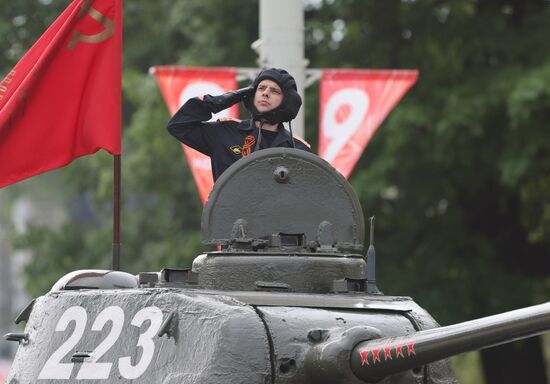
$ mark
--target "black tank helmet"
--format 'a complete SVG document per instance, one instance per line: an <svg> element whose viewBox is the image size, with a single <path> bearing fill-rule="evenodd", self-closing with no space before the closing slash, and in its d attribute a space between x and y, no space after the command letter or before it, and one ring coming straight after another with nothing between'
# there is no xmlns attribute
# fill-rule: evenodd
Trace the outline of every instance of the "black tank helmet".
<svg viewBox="0 0 550 384"><path fill-rule="evenodd" d="M282 123L290 121L296 117L302 104L301 98L297 91L295 79L285 70L276 68L271 68L262 71L253 82L252 86L255 92L261 80L268 79L274 81L280 86L283 93L283 100L280 106L268 112L261 113L254 107L254 97L246 98L243 102L245 106L253 116L253 120L264 121L270 124Z"/></svg>

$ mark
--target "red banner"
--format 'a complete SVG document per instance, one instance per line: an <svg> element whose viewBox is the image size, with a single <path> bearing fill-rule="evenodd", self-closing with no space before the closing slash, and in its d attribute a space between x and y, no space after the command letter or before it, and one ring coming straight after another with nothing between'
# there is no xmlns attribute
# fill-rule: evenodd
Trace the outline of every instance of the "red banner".
<svg viewBox="0 0 550 384"><path fill-rule="evenodd" d="M66 165L77 157L93 153L102 148L113 154L121 154L121 67L122 43L122 0L74 0L55 21L0 83L0 188L32 176Z"/></svg>
<svg viewBox="0 0 550 384"><path fill-rule="evenodd" d="M229 67L196 68L190 67L157 66L152 68L151 72L155 75L160 89L171 115L175 114L178 109L190 98L207 94L218 95L237 88L236 69ZM213 186L210 158L195 150L182 144L188 162L197 186L201 200L205 203ZM211 122L223 117L238 117L238 103L230 108L213 115Z"/></svg>
<svg viewBox="0 0 550 384"><path fill-rule="evenodd" d="M320 112L319 155L326 160L348 178L366 146L376 130L388 114L416 81L418 77L418 72L413 70L348 70L328 69L323 71L320 89Z"/></svg>

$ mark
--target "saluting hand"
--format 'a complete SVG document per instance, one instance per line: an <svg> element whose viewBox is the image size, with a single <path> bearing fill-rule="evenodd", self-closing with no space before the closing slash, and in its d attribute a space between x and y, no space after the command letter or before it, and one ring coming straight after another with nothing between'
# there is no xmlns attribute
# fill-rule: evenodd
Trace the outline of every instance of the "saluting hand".
<svg viewBox="0 0 550 384"><path fill-rule="evenodd" d="M235 104L249 97L253 97L254 91L253 87L250 86L248 87L228 92L224 94L216 96L204 95L203 100L209 107L212 113L216 113L222 110L226 109Z"/></svg>

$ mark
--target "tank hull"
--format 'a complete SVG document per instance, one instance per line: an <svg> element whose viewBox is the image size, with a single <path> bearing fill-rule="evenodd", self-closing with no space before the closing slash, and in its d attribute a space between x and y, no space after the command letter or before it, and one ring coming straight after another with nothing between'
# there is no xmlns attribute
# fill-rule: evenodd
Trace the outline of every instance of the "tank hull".
<svg viewBox="0 0 550 384"><path fill-rule="evenodd" d="M324 337L333 337L357 329L369 338L388 337L437 327L436 322L408 297L381 297L353 294L316 295L269 292L226 292L180 288L150 288L146 289L62 291L50 293L37 299L25 329L29 339L20 345L7 383L68 383L83 380L110 383L176 383L180 384L203 383L259 383L314 383L324 368L307 366L307 356L313 345ZM445 360L385 378L381 383L456 383L448 362ZM334 379L335 383L360 383L359 379L344 374ZM349 371L350 348L343 352L345 370Z"/></svg>

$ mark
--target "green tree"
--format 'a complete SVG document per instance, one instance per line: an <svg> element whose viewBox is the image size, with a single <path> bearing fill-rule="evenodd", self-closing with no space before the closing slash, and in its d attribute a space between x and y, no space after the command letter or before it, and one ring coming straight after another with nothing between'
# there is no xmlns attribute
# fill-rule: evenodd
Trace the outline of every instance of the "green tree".
<svg viewBox="0 0 550 384"><path fill-rule="evenodd" d="M201 206L191 174L182 155L181 146L168 135L165 128L169 115L152 76L147 75L150 66L162 64L211 65L252 66L255 59L254 52L242 41L253 41L258 31L258 5L254 0L231 4L223 1L186 1L174 2L165 0L154 2L139 0L126 3L124 8L123 123L122 187L123 199L122 226L122 268L133 273L146 270L157 270L170 266L176 267L189 266L195 255L208 248L201 245L199 230L200 226ZM103 152L74 161L69 167L5 189L15 195L24 193L38 183L64 185L63 194L68 208L73 214L70 221L60 230L32 227L15 243L33 249L36 256L26 269L29 291L36 295L46 292L59 277L72 270L82 268L111 268L112 158ZM68 3L60 0L29 4L23 3L3 16L10 33L4 55L7 59L1 67L5 73L9 70ZM75 203L88 206L93 215L82 217L80 210L74 209ZM234 29L234 20L237 16L249 21ZM26 22L31 17L45 21L39 26Z"/></svg>
<svg viewBox="0 0 550 384"><path fill-rule="evenodd" d="M548 296L548 283L550 238L548 234L548 151L549 59L547 50L541 49L548 34L549 3L543 1L487 2L398 1L370 2L330 2L311 12L308 33L317 44L310 47L308 56L314 66L346 66L416 68L420 70L420 81L381 128L367 149L351 180L369 214L377 214L380 281L385 292L396 294L410 293L446 324L539 302ZM487 382L545 382L539 340L483 351L482 358ZM334 30L344 25L347 36L336 44L331 38ZM518 367L517 355L523 353L534 357L520 360L526 365Z"/></svg>

